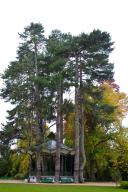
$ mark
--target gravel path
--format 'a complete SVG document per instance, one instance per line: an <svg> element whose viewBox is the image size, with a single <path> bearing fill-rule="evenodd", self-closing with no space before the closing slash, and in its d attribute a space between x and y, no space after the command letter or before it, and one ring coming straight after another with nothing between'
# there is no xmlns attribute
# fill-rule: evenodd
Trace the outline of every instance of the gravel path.
<svg viewBox="0 0 128 192"><path fill-rule="evenodd" d="M74 185L89 186L116 186L116 183L114 182L84 182L86 183L78 184L73 183L71 184L66 184L62 183L64 184L59 183L61 184L57 183L51 184L52 183L46 184L48 183L30 183L32 184L47 185ZM26 181L16 180L0 180L0 183L17 183L26 184L30 184L25 182Z"/></svg>

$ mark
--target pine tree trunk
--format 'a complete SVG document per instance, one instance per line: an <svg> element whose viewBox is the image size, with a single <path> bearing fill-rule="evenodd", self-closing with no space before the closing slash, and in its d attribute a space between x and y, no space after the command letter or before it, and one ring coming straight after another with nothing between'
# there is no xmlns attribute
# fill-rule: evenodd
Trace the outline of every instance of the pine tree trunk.
<svg viewBox="0 0 128 192"><path fill-rule="evenodd" d="M41 175L41 160L40 149L37 149L36 154L36 170L37 168L36 172L37 180L39 182Z"/></svg>
<svg viewBox="0 0 128 192"><path fill-rule="evenodd" d="M41 162L42 174L40 174L44 176L45 175L44 172L45 174L45 169L44 158L43 153L41 157Z"/></svg>
<svg viewBox="0 0 128 192"><path fill-rule="evenodd" d="M93 159L92 158L90 154L90 179L91 181L95 181L95 160ZM91 132L94 136L95 130L95 121L94 116L92 111L92 121Z"/></svg>
<svg viewBox="0 0 128 192"><path fill-rule="evenodd" d="M81 127L80 142L80 147L81 157L80 172L80 182L84 182L84 171L86 163L85 147L84 138L84 107L82 103L81 105Z"/></svg>
<svg viewBox="0 0 128 192"><path fill-rule="evenodd" d="M83 93L83 89L82 91L83 87L82 74L82 69L80 69L80 116L81 122L80 137L80 152L81 156L80 169L80 182L84 182L84 171L86 163L85 147L84 136L84 108L83 101L84 103Z"/></svg>
<svg viewBox="0 0 128 192"><path fill-rule="evenodd" d="M60 98L60 103L61 107L60 112L60 143L63 144L63 114L62 110L63 100L63 84L61 80L61 85ZM60 162L60 174L63 175L63 157L62 155Z"/></svg>
<svg viewBox="0 0 128 192"><path fill-rule="evenodd" d="M40 125L40 120L38 112L36 115L37 115L37 125L36 129L37 127L36 131L36 135L37 133L36 138L37 149L36 152L36 170L37 172L36 171L37 181L41 180L40 179L41 175L41 159L40 146L39 148L40 142L40 136L41 132Z"/></svg>
<svg viewBox="0 0 128 192"><path fill-rule="evenodd" d="M29 120L30 135L29 146L30 148L33 143L33 133L32 126ZM29 157L29 177L32 173L32 154L30 152Z"/></svg>
<svg viewBox="0 0 128 192"><path fill-rule="evenodd" d="M41 157L39 145L40 145L40 133L41 135L40 122L41 119L40 114L38 108L38 106L36 106L36 142L37 146L36 157L36 174L38 182L40 180L41 172ZM37 46L35 42L35 57L34 61L35 65L35 77L38 77L38 71L37 56ZM35 99L37 105L38 102L40 97L37 85L35 85Z"/></svg>
<svg viewBox="0 0 128 192"><path fill-rule="evenodd" d="M57 139L56 154L55 169L55 174L56 182L59 182L60 174L60 165L61 167L60 162L60 152L61 136L62 133L61 132L63 127L61 127L62 125L61 119L62 117L61 118L62 112L61 113L62 99L62 93L61 86L61 82L60 80L60 84L58 88L58 95L57 110L57 123L56 125L57 129L56 133L57 131Z"/></svg>
<svg viewBox="0 0 128 192"><path fill-rule="evenodd" d="M76 56L75 72L75 80L76 84L75 89L75 152L74 167L74 182L77 183L79 182L79 89L78 84L79 78L78 63L78 57Z"/></svg>
<svg viewBox="0 0 128 192"><path fill-rule="evenodd" d="M42 136L42 141L43 145L46 141L45 138L46 140L45 136L46 137L45 133L46 135L45 131L46 132L45 128L46 124L46 121L44 119L40 119L40 127L41 133L43 137ZM46 166L44 161L45 161L44 157L44 153L42 153L41 156L41 165L42 175L45 175L46 167L44 166Z"/></svg>
<svg viewBox="0 0 128 192"><path fill-rule="evenodd" d="M60 100L59 98L60 102L59 100L60 106L60 141L62 145L63 142L63 114L62 110L63 100L63 84L61 80L60 85Z"/></svg>
<svg viewBox="0 0 128 192"><path fill-rule="evenodd" d="M59 134L60 131L58 130L59 128L57 125L57 140L56 153L55 167L55 178L56 182L59 182L60 172L60 137L59 139L60 135L59 137L60 132Z"/></svg>

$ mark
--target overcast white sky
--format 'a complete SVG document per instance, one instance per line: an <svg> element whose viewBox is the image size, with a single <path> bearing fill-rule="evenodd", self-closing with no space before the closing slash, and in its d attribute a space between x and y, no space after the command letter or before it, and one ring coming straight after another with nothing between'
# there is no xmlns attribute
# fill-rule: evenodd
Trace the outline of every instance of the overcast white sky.
<svg viewBox="0 0 128 192"><path fill-rule="evenodd" d="M65 32L70 32L73 34L78 34L82 32L91 32L94 28L97 29L104 30L110 33L115 44L115 49L111 56L111 61L115 63L115 78L117 85L118 83L122 92L128 93L128 61L127 57L128 53L128 6L128 0L0 0L0 74L8 66L9 62L15 59L17 47L19 42L18 33L23 31L24 27L30 24L30 22L38 22L42 23L45 29L46 34L50 33L52 29L59 29ZM6 110L10 108L10 105L0 100L0 123L5 123ZM128 125L128 120L126 119L124 123ZM2 86L1 81L0 86Z"/></svg>

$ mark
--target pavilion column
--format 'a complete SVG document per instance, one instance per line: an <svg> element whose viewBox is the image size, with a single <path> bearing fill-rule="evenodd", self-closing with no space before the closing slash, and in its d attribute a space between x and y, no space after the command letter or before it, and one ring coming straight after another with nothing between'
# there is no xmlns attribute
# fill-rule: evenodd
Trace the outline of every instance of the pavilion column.
<svg viewBox="0 0 128 192"><path fill-rule="evenodd" d="M64 168L63 163L64 165L64 158L62 154L61 157L61 176L65 175L64 174Z"/></svg>

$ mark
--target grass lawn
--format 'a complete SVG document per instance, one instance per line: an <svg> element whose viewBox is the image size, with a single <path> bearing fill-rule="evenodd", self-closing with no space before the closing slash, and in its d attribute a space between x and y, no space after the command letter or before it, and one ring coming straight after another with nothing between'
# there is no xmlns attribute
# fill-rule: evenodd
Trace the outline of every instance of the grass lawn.
<svg viewBox="0 0 128 192"><path fill-rule="evenodd" d="M92 186L60 186L62 185L58 186L54 186L56 185L50 186L52 185L48 186L39 185L23 184L0 184L0 192L124 192L128 190L121 189L117 187L102 187L96 186L98 187Z"/></svg>

